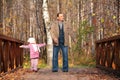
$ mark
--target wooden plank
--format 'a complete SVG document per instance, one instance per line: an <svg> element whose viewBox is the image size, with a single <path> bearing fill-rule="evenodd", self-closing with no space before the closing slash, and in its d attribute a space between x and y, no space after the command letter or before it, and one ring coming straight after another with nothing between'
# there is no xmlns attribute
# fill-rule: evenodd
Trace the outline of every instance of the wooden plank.
<svg viewBox="0 0 120 80"><path fill-rule="evenodd" d="M7 52L7 43L8 42L4 41L3 50L3 62L4 68L4 72L7 72L8 67L8 63L7 58L8 57Z"/></svg>
<svg viewBox="0 0 120 80"><path fill-rule="evenodd" d="M106 68L105 66L97 65L96 68L98 68L102 70L104 70L109 73L113 73L115 75L120 76L120 70L114 70L111 68Z"/></svg>
<svg viewBox="0 0 120 80"><path fill-rule="evenodd" d="M118 36L114 36L109 38L96 41L96 67L102 68L101 67L105 70L106 70L116 73L118 76L120 73L120 35L116 35Z"/></svg>
<svg viewBox="0 0 120 80"><path fill-rule="evenodd" d="M4 70L4 65L3 67L4 62L3 55L3 41L1 39L1 50L2 48L1 53L1 72L5 71Z"/></svg>
<svg viewBox="0 0 120 80"><path fill-rule="evenodd" d="M11 42L10 47L10 57L9 55L10 59L10 68L13 69L14 69L14 54L13 56L14 49L13 44L15 43Z"/></svg>
<svg viewBox="0 0 120 80"><path fill-rule="evenodd" d="M20 65L20 57L19 50L19 46L20 45L16 44L17 46L16 47L17 53L16 51L16 56L17 60L16 58L17 62L17 67L21 66Z"/></svg>
<svg viewBox="0 0 120 80"><path fill-rule="evenodd" d="M0 40L0 74L2 71L2 40Z"/></svg>
<svg viewBox="0 0 120 80"><path fill-rule="evenodd" d="M99 40L98 40L94 43L98 44L96 43L100 44L99 43L107 42L111 41L118 40L120 39L120 35L116 35L116 36L111 37Z"/></svg>
<svg viewBox="0 0 120 80"><path fill-rule="evenodd" d="M17 56L16 51L14 51L14 65L16 69L17 65L17 60L16 56L16 54ZM14 49L16 49L16 43L14 43Z"/></svg>
<svg viewBox="0 0 120 80"><path fill-rule="evenodd" d="M7 72L9 68L10 69L14 69L20 66L22 66L23 63L23 50L18 47L22 44L23 44L23 41L18 40L13 38L8 37L0 34L0 73L4 71L5 72ZM22 51L20 51L21 49Z"/></svg>
<svg viewBox="0 0 120 80"><path fill-rule="evenodd" d="M119 68L120 70L119 61L120 61L119 56L120 52L119 54L119 42L120 41L116 40L115 45L115 63L117 71Z"/></svg>
<svg viewBox="0 0 120 80"><path fill-rule="evenodd" d="M20 66L24 65L23 64L23 48L19 48L20 60ZM21 45L23 44L19 44L19 46Z"/></svg>
<svg viewBox="0 0 120 80"><path fill-rule="evenodd" d="M23 41L13 38L0 34L0 39L10 41L19 43L23 43Z"/></svg>

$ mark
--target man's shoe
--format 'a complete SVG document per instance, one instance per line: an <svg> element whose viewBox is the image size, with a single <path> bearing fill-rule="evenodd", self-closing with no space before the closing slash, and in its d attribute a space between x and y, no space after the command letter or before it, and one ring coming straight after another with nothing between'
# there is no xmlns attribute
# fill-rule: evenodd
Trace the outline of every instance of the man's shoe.
<svg viewBox="0 0 120 80"><path fill-rule="evenodd" d="M68 72L68 70L63 70L63 72Z"/></svg>
<svg viewBox="0 0 120 80"><path fill-rule="evenodd" d="M57 70L53 70L52 72L59 72Z"/></svg>

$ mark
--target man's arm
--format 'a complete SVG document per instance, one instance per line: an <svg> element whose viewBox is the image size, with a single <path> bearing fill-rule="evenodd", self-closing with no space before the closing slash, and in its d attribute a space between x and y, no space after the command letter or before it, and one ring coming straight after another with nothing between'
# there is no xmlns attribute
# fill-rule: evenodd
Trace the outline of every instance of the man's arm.
<svg viewBox="0 0 120 80"><path fill-rule="evenodd" d="M50 28L50 32L53 42L53 43L58 44L58 40L55 35L56 33L56 28L55 30L56 25L53 23Z"/></svg>

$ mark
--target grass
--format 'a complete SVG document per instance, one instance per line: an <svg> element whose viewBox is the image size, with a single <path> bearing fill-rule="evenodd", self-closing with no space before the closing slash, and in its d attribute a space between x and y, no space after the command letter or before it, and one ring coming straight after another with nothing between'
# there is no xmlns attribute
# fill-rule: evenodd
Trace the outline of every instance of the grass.
<svg viewBox="0 0 120 80"><path fill-rule="evenodd" d="M97 66L95 64L95 60L94 56L83 54L78 55L80 56L75 56L74 60L74 64L71 64L71 57L69 60L69 67L83 68L88 68ZM25 56L24 59L23 68L30 68L30 61L29 56ZM44 68L48 67L44 60L43 59L39 59L38 64L38 68ZM59 59L58 62L60 68L62 68L62 56L59 56L58 59Z"/></svg>
<svg viewBox="0 0 120 80"><path fill-rule="evenodd" d="M79 56L75 58L75 63L74 64L78 66L89 67L95 67L96 63L95 65L96 61L95 63L95 57L91 55L81 54Z"/></svg>
<svg viewBox="0 0 120 80"><path fill-rule="evenodd" d="M42 61L44 60L39 59L38 64L38 68L43 68L47 67L47 64ZM28 61L29 60L25 61L24 60L23 67L24 68L30 68L30 60Z"/></svg>
<svg viewBox="0 0 120 80"><path fill-rule="evenodd" d="M31 64L30 61L30 59L29 55L24 55L24 57L23 68L30 68ZM39 59L38 64L38 68L43 68L47 67L47 64L45 63L43 59Z"/></svg>

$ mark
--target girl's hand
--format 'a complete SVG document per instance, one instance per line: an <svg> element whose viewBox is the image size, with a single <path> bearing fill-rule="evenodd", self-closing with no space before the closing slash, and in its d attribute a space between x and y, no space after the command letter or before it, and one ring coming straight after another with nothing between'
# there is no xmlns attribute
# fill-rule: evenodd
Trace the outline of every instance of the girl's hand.
<svg viewBox="0 0 120 80"><path fill-rule="evenodd" d="M23 45L19 46L21 49L22 46Z"/></svg>

